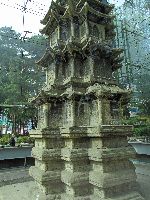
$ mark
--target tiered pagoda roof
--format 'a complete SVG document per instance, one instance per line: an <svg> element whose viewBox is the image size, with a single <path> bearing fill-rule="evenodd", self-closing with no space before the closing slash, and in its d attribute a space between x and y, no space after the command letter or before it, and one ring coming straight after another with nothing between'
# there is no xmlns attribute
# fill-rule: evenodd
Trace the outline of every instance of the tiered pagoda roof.
<svg viewBox="0 0 150 200"><path fill-rule="evenodd" d="M53 0L49 9L42 22L45 26L41 32L51 37L51 35L64 19L69 19L68 21L77 17L79 21L83 19L91 22L91 23L100 25L100 30L101 28L103 32L103 26L104 28L104 32L110 31L114 29L115 27L112 20L114 16L110 14L114 6L109 4L104 3L104 1L94 0L79 0L78 2L73 0L68 0L64 1L58 0L55 3ZM56 63L58 59L65 63L68 58L77 54L81 54L83 59L93 55L97 55L99 57L103 58L109 62L109 66L112 72L116 70L122 66L121 63L123 59L120 55L123 51L122 49L118 48L112 48L112 39L108 40L105 38L102 40L93 36L88 35L88 37L85 37L84 40L73 37L70 41L69 36L66 41L61 41L63 40L57 38L57 42L54 46L50 45L43 56L37 63L39 65L46 69L52 63ZM50 86L44 88L44 93L46 98L57 98L72 95L76 94L79 95L79 91L72 91L68 92L67 88L70 88L72 85L74 89L75 88L73 84L75 84L76 80L74 82L74 77L69 77L66 82L64 81L61 89L61 84L57 84L57 81ZM85 89L90 83L94 84L97 79L92 79L88 82L83 80ZM102 77L102 82L99 78L99 82L103 85L106 77ZM36 98L39 99L43 99L43 92ZM109 85L114 84L114 80L109 80ZM104 18L106 23L101 26L101 24ZM125 93L118 89L117 93ZM96 18L97 23L92 23ZM85 95L86 91L85 92L80 95ZM78 79L78 83L80 86L80 82ZM112 85L112 91L114 91ZM80 27L80 23L79 25L78 29Z"/></svg>
<svg viewBox="0 0 150 200"><path fill-rule="evenodd" d="M69 55L73 55L74 52L79 52L81 53L83 57L88 57L91 52L97 51L100 53L98 54L103 54L103 56L110 59L113 71L114 71L121 67L121 63L123 59L123 57L119 55L124 51L122 49L118 48L113 48L113 49L106 43L98 43L98 41L95 41L95 43L92 39L91 41L87 40L87 41L82 44L82 43L76 41L69 43L69 42L66 44L62 44L58 52L58 49L56 49L48 48L42 58L38 61L35 63L45 68L47 68L49 63L51 63L56 60L58 56L62 58L62 60L66 58L65 57Z"/></svg>
<svg viewBox="0 0 150 200"><path fill-rule="evenodd" d="M122 98L122 103L124 103L126 104L129 100L131 96L131 90L127 89L122 89L119 87L115 85L109 85L109 88L107 85L103 84L100 85L96 83L96 84L93 85L87 88L80 90L79 88L77 89L70 87L66 91L64 87L62 90L56 90L52 88L50 91L46 91L42 90L41 91L37 97L31 99L32 104L33 103L35 103L38 105L42 104L45 102L60 101L64 101L73 97L75 98L79 98L84 96L91 97L96 97L94 98L101 97L106 97L110 99L112 98L113 100L114 96L114 95L120 97L118 98Z"/></svg>
<svg viewBox="0 0 150 200"><path fill-rule="evenodd" d="M55 29L60 22L64 19L75 16L79 18L80 21L86 17L90 20L92 21L96 21L99 23L103 23L107 24L111 22L111 21L114 17L114 15L110 15L110 13L114 6L109 4L105 4L97 0L80 0L78 3L74 4L76 3L72 0L68 0L65 5L61 6L60 1L55 1L57 2L52 1L51 5L47 13L41 23L46 26L40 31L43 34L50 35ZM105 19L104 23L103 20L101 19Z"/></svg>

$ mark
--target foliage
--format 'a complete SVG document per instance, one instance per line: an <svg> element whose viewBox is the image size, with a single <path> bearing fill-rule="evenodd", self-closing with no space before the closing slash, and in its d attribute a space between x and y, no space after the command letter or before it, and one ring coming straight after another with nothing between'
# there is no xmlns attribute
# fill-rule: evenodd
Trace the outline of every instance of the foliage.
<svg viewBox="0 0 150 200"><path fill-rule="evenodd" d="M17 142L18 144L22 143L26 143L33 144L34 143L34 139L29 136L25 136L19 135L17 138ZM0 145L5 145L9 144L9 141L11 137L11 135L7 134L6 135L2 135L2 137L0 139Z"/></svg>
<svg viewBox="0 0 150 200"><path fill-rule="evenodd" d="M7 27L2 27L0 30L0 72L1 70L0 77L0 91L1 95L0 99L0 103L14 104L18 103L27 102L28 98L36 94L43 83L43 73L38 68L34 61L38 60L44 53L46 46L46 39L42 36L33 36L24 42L20 42L20 34L15 32L11 28ZM42 41L42 46L41 44Z"/></svg>
<svg viewBox="0 0 150 200"><path fill-rule="evenodd" d="M35 35L30 38L28 38L23 41L21 39L21 34L16 32L10 27L2 27L0 30L0 90L0 104L6 104L13 105L17 104L26 106L19 107L5 108L4 112L14 124L13 132L16 132L16 127L24 126L30 118L33 122L36 118L36 108L32 107L33 106L28 105L28 100L29 98L37 95L39 90L43 84L44 80L44 74L38 67L35 63L35 61L40 59L44 53L46 48L47 44L46 38L40 35Z"/></svg>
<svg viewBox="0 0 150 200"><path fill-rule="evenodd" d="M3 135L0 139L0 143L1 145L5 145L9 144L10 136L11 135Z"/></svg>
<svg viewBox="0 0 150 200"><path fill-rule="evenodd" d="M141 103L139 105L140 110L142 114L150 116L150 100L148 99L143 99ZM150 94L150 93L149 92L149 94ZM149 96L149 98L150 98L150 97Z"/></svg>
<svg viewBox="0 0 150 200"><path fill-rule="evenodd" d="M134 135L137 136L149 136L150 138L150 125L148 126L143 126L135 127L134 130Z"/></svg>
<svg viewBox="0 0 150 200"><path fill-rule="evenodd" d="M145 117L137 116L138 117L133 117L126 120L124 120L121 122L125 125L133 125L134 127L134 128L133 132L134 136L150 136L150 119L149 117Z"/></svg>
<svg viewBox="0 0 150 200"><path fill-rule="evenodd" d="M138 106L141 112L141 114L148 115L150 116L150 74L148 73L143 73L145 74L137 75L136 76L136 86L138 94L138 97L139 101Z"/></svg>
<svg viewBox="0 0 150 200"><path fill-rule="evenodd" d="M150 95L150 67L149 69L150 63L150 58L149 37L150 33L149 24L149 13L150 9L148 1L142 0L126 0L121 6L117 6L116 2L116 26L117 24L116 33L116 47L124 49L123 55L124 59L122 63L123 64L122 68L118 72L118 80L121 85L128 88L130 87L133 91L133 95L130 103L132 104L131 107L138 107L143 115L150 115L149 103Z"/></svg>
<svg viewBox="0 0 150 200"><path fill-rule="evenodd" d="M28 136L19 136L17 139L17 143L20 143L18 144L22 143L26 143L33 144L34 143L34 139Z"/></svg>

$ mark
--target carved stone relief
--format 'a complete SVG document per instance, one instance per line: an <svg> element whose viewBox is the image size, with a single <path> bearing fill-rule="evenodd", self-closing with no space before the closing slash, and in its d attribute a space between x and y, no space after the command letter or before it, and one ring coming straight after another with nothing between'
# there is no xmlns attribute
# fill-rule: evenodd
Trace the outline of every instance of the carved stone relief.
<svg viewBox="0 0 150 200"><path fill-rule="evenodd" d="M94 36L96 38L100 40L98 41L103 41L105 38L105 29L103 25L98 24L91 22L89 24L89 32L92 37Z"/></svg>
<svg viewBox="0 0 150 200"><path fill-rule="evenodd" d="M62 126L62 121L63 123L62 119L63 103L61 102L62 103L58 102L53 102L52 104L51 102L51 107L49 113L49 123L50 127L57 128L61 126Z"/></svg>
<svg viewBox="0 0 150 200"><path fill-rule="evenodd" d="M75 69L74 68L75 72L75 76L78 78L84 77L85 73L85 67L84 62L82 56L83 55L77 54L75 60L75 67L74 65Z"/></svg>
<svg viewBox="0 0 150 200"><path fill-rule="evenodd" d="M60 25L60 38L62 41L66 41L70 38L71 32L70 21L66 21L64 20Z"/></svg>
<svg viewBox="0 0 150 200"><path fill-rule="evenodd" d="M93 36L97 38L98 40L99 36L99 30L96 24L95 26L94 24L93 29Z"/></svg>
<svg viewBox="0 0 150 200"><path fill-rule="evenodd" d="M76 126L89 126L90 122L90 113L91 111L90 106L90 102L87 101L81 97L81 99L80 100L75 102L75 122Z"/></svg>

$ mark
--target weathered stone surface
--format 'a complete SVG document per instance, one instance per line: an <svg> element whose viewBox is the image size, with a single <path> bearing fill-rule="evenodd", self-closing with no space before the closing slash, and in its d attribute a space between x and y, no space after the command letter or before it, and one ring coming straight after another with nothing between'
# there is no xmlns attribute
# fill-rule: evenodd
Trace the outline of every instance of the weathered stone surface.
<svg viewBox="0 0 150 200"><path fill-rule="evenodd" d="M111 13L113 6L104 1L91 0L73 1L60 0L52 2L48 12L42 22L45 26L41 32L49 36L50 45L43 57L37 63L46 69L46 85L39 94L33 101L38 107L38 129L31 133L31 136L35 138L35 146L32 153L35 158L35 167L31 168L30 173L38 183L45 196L39 198L39 200L53 199L70 200L143 200L138 191L136 183L135 169L129 159L134 157L134 151L128 144L127 139L132 133L132 126L125 126L120 123L123 116L123 111L122 106L128 103L130 95L130 91L119 87L113 77L112 73L121 66L121 55L122 49L112 48L112 39L115 35L113 21L114 17Z"/></svg>
<svg viewBox="0 0 150 200"><path fill-rule="evenodd" d="M119 159L123 160L127 158L130 159L128 158L133 158L135 156L135 152L134 152L132 147L127 147L125 148L115 148L105 149L101 149L93 148L89 149L89 159L91 160L98 161L107 160L105 161L110 160L108 161L115 160L121 160Z"/></svg>
<svg viewBox="0 0 150 200"><path fill-rule="evenodd" d="M35 167L31 167L30 170L30 174L37 182L47 185L49 181L54 182L60 179L61 175L60 170L50 171L46 171L46 172L41 170L38 168L34 166Z"/></svg>
<svg viewBox="0 0 150 200"><path fill-rule="evenodd" d="M117 197L107 198L102 196L101 194L97 196L98 195L95 195L91 196L91 200L144 200L144 199L139 193L135 192L132 193L126 194L125 194L121 196L121 195Z"/></svg>

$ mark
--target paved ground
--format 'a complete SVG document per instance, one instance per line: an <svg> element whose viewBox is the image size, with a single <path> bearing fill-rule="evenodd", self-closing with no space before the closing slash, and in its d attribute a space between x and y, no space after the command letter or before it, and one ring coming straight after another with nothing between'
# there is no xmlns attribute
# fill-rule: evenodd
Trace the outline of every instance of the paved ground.
<svg viewBox="0 0 150 200"><path fill-rule="evenodd" d="M137 180L140 185L141 189L141 192L143 196L144 196L146 200L150 200L150 163L138 162L140 163L135 163L137 176Z"/></svg>
<svg viewBox="0 0 150 200"><path fill-rule="evenodd" d="M32 177L29 176L29 168L22 167L18 167L16 168L6 169L0 170L0 187L4 186L5 185L9 185L17 183L20 183L33 180Z"/></svg>
<svg viewBox="0 0 150 200"><path fill-rule="evenodd" d="M1 187L0 188L0 200L38 200L38 189L34 181L31 181L31 179L28 174L28 169L22 168L20 168L19 170L14 169L5 171L1 171L0 169L0 178L1 182L4 178L5 180L3 183L6 185ZM135 162L136 169L137 175L137 181L139 182L141 189L142 194L145 196L145 200L150 200L150 163L139 162ZM18 181L20 183L13 184L13 177L14 177L16 182ZM12 185L7 185L7 184L11 184Z"/></svg>
<svg viewBox="0 0 150 200"><path fill-rule="evenodd" d="M0 188L0 200L36 200L37 198L36 199L36 194L32 192L34 191L36 192L38 190L37 187L33 181L31 181L29 182L20 183L16 184L8 185L1 187Z"/></svg>

